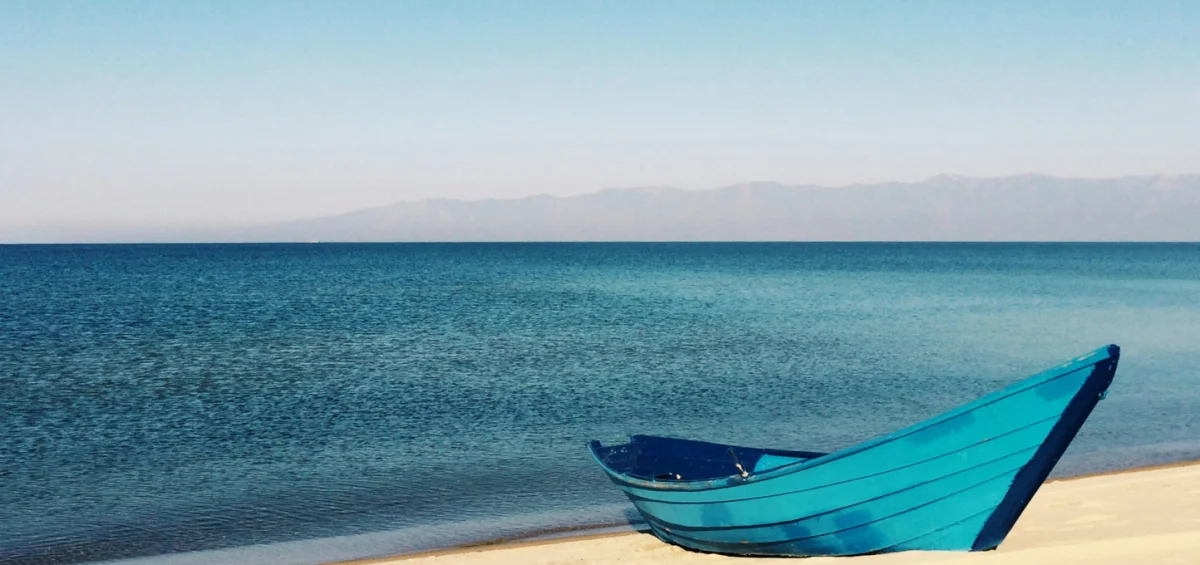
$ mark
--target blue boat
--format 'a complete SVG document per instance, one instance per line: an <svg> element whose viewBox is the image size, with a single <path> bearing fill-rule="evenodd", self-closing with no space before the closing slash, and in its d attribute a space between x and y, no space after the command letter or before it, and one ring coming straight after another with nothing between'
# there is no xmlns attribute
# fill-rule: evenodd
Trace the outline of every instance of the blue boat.
<svg viewBox="0 0 1200 565"><path fill-rule="evenodd" d="M630 443L605 447L595 440L589 444L592 453L614 483L624 491L659 539L693 550L734 555L805 556L851 555L912 550L988 550L999 546L1111 383L1119 358L1119 347L1109 345L936 417L901 430L831 453L763 449L644 435L631 436Z"/></svg>

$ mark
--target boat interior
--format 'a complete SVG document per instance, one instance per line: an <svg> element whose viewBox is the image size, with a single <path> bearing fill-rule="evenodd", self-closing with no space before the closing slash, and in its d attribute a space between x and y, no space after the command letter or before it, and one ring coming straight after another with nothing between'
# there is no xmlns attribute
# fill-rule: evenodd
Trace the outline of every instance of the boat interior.
<svg viewBox="0 0 1200 565"><path fill-rule="evenodd" d="M594 441L590 444L591 450L600 461L611 470L638 479L661 481L695 481L758 473L785 465L804 461L825 455L825 453L754 448L656 436L636 435L631 437L629 443L604 447Z"/></svg>

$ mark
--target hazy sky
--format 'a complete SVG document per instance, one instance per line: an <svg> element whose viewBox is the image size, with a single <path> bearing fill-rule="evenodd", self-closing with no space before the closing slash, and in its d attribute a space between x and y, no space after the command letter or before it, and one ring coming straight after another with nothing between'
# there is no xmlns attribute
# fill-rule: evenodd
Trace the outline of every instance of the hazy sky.
<svg viewBox="0 0 1200 565"><path fill-rule="evenodd" d="M590 192L605 187L659 185L706 188L751 180L828 184L919 179L946 171L986 177L1033 171L1070 176L1200 172L1200 1L866 2L535 1L226 2L72 2L0 0L0 226L135 223L244 223L312 216L425 197L477 198Z"/></svg>

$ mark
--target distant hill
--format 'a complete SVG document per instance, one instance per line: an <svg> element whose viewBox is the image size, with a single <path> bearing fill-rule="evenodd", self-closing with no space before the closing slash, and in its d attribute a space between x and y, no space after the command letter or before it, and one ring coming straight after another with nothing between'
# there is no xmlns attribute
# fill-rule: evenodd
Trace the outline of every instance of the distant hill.
<svg viewBox="0 0 1200 565"><path fill-rule="evenodd" d="M742 184L713 190L693 191L662 187L607 190L574 197L538 196L507 200L465 201L438 199L402 203L316 219L264 226L228 235L248 241L862 241L1200 241L1200 175L1131 177L1097 180L1028 175L983 179L944 175L916 183L892 183L838 187L790 186L767 182Z"/></svg>
<svg viewBox="0 0 1200 565"><path fill-rule="evenodd" d="M233 230L196 230L173 232L149 229L100 232L77 229L29 231L0 230L0 241L235 241L258 242L359 241L976 241L1200 241L1200 175L1147 176L1106 179L1071 179L1032 174L988 179L944 175L915 183L891 183L837 187L791 186L765 182L743 184L712 190L683 190L670 187L615 189L573 197L536 196L517 199L469 201L435 199L400 203L326 217Z"/></svg>

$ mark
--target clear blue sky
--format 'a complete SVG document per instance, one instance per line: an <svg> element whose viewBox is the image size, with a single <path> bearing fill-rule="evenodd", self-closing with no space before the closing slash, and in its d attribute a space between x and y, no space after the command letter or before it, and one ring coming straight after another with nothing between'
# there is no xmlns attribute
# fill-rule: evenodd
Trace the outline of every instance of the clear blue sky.
<svg viewBox="0 0 1200 565"><path fill-rule="evenodd" d="M918 179L944 172L986 177L1028 172L1081 176L1200 172L1200 1L914 2L576 1L76 2L0 0L0 225L245 223L319 215L429 196L473 198L582 193L606 187L657 185L705 188L751 180L828 184Z"/></svg>

